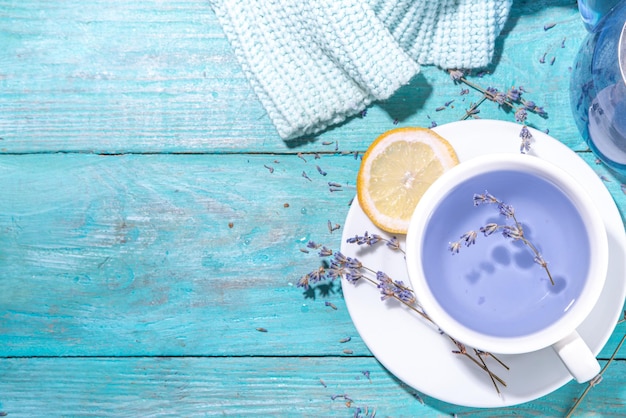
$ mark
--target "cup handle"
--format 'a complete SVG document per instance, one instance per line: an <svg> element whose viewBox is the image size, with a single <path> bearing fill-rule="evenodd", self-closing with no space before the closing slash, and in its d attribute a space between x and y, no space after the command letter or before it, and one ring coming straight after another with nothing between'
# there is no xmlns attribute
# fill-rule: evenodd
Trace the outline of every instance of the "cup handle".
<svg viewBox="0 0 626 418"><path fill-rule="evenodd" d="M551 345L568 370L578 383L584 383L594 378L600 371L600 365L591 351L584 341L576 331L573 332L553 345Z"/></svg>

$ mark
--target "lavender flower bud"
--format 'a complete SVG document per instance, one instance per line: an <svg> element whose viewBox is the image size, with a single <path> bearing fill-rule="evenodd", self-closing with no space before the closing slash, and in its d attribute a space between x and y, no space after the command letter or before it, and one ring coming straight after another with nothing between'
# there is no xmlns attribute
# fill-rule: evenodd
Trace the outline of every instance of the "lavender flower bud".
<svg viewBox="0 0 626 418"><path fill-rule="evenodd" d="M532 138L532 135L528 129L527 126L523 126L520 132L519 137L523 139L528 139Z"/></svg>
<svg viewBox="0 0 626 418"><path fill-rule="evenodd" d="M474 194L473 199L474 206L477 206L486 202L486 196L483 194Z"/></svg>
<svg viewBox="0 0 626 418"><path fill-rule="evenodd" d="M393 283L390 277L382 271L378 271L376 275L379 282L377 286L382 294L381 300L385 300L390 297L394 296L395 292Z"/></svg>
<svg viewBox="0 0 626 418"><path fill-rule="evenodd" d="M396 296L403 302L410 304L415 303L416 299L412 291L405 289L401 289L397 292Z"/></svg>
<svg viewBox="0 0 626 418"><path fill-rule="evenodd" d="M305 274L299 279L297 283L297 287L301 287L308 291L309 287L309 274Z"/></svg>
<svg viewBox="0 0 626 418"><path fill-rule="evenodd" d="M400 243L397 237L395 236L394 236L388 240L386 244L386 246L393 250L399 250L400 248Z"/></svg>
<svg viewBox="0 0 626 418"><path fill-rule="evenodd" d="M355 258L347 257L346 260L346 267L349 269L353 269L357 270L362 268L363 266L361 262L357 259Z"/></svg>
<svg viewBox="0 0 626 418"><path fill-rule="evenodd" d="M514 239L512 240L517 240L522 238L523 236L523 231L517 227L515 226L508 226L508 225L504 227L502 233L504 237Z"/></svg>
<svg viewBox="0 0 626 418"><path fill-rule="evenodd" d="M337 278L341 278L346 272L346 268L345 270L344 265L333 260L330 266L327 270L327 276L331 279L333 280Z"/></svg>
<svg viewBox="0 0 626 418"><path fill-rule="evenodd" d="M318 269L313 271L308 274L309 278L310 283L316 283L321 281L325 279L325 271L324 267L319 267Z"/></svg>
<svg viewBox="0 0 626 418"><path fill-rule="evenodd" d="M372 234L372 235L368 237L367 242L368 245L373 245L377 243L382 240L382 237L376 234Z"/></svg>
<svg viewBox="0 0 626 418"><path fill-rule="evenodd" d="M333 251L327 247L326 246L322 246L319 252L319 256L322 257L327 257L333 255Z"/></svg>
<svg viewBox="0 0 626 418"><path fill-rule="evenodd" d="M467 232L460 237L461 239L467 247L475 243L475 242L477 235L476 231L472 230Z"/></svg>
<svg viewBox="0 0 626 418"><path fill-rule="evenodd" d="M488 223L488 224L480 228L480 232L482 232L483 233L485 237L490 235L494 233L498 228L498 224L494 223Z"/></svg>
<svg viewBox="0 0 626 418"><path fill-rule="evenodd" d="M389 283L391 282L391 278L385 273L381 271L378 271L376 274L376 279L381 283Z"/></svg>
<svg viewBox="0 0 626 418"><path fill-rule="evenodd" d="M458 254L461 246L461 243L457 241L458 242L450 242L449 245L448 249L452 252L452 254Z"/></svg>
<svg viewBox="0 0 626 418"><path fill-rule="evenodd" d="M486 191L485 194L487 203L499 203L499 200L495 197Z"/></svg>
<svg viewBox="0 0 626 418"><path fill-rule="evenodd" d="M339 251L337 251L336 253L335 251L334 257L336 262L343 265L344 264L347 262L347 258L344 254Z"/></svg>
<svg viewBox="0 0 626 418"><path fill-rule="evenodd" d="M345 277L348 282L352 284L353 284L357 283L359 279L360 279L364 276L363 275L360 271L356 270L349 270L348 272L347 270Z"/></svg>
<svg viewBox="0 0 626 418"><path fill-rule="evenodd" d="M529 151L533 137L532 135L526 126L523 126L520 132L519 137L522 139L520 147L520 152L523 154Z"/></svg>
<svg viewBox="0 0 626 418"><path fill-rule="evenodd" d="M463 71L459 70L450 70L449 73L452 80L455 81L455 82L460 80L464 75Z"/></svg>
<svg viewBox="0 0 626 418"><path fill-rule="evenodd" d="M500 202L498 205L499 210L501 215L505 216L507 218L513 218L514 216L514 208L510 205Z"/></svg>
<svg viewBox="0 0 626 418"><path fill-rule="evenodd" d="M497 94L498 93L498 89L490 86L489 85L486 89L487 92L493 95Z"/></svg>
<svg viewBox="0 0 626 418"><path fill-rule="evenodd" d="M520 91L513 87L506 93L506 97L511 101L513 102L517 102L520 98Z"/></svg>

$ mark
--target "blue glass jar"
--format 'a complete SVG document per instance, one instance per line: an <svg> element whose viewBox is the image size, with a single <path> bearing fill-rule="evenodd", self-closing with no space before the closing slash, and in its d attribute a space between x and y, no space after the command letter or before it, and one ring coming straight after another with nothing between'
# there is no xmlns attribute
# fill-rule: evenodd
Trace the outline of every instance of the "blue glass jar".
<svg viewBox="0 0 626 418"><path fill-rule="evenodd" d="M626 0L621 0L605 16L593 15L593 19L585 22L590 32L582 44L576 58L572 74L570 93L572 109L579 129L591 149L603 162L622 175L626 175ZM579 4L584 19L584 4L582 0Z"/></svg>
<svg viewBox="0 0 626 418"><path fill-rule="evenodd" d="M579 0L577 1L580 14L585 25L588 31L594 32L600 22L621 0Z"/></svg>

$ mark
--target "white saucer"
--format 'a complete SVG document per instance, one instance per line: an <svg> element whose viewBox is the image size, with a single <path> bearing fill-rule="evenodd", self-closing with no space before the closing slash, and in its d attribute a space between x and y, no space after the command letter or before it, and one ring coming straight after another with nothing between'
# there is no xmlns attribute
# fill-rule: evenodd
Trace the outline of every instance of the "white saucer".
<svg viewBox="0 0 626 418"><path fill-rule="evenodd" d="M433 327L394 300L381 301L378 291L372 284L365 282L353 285L344 280L342 284L343 294L351 317L361 337L375 357L393 374L408 385L422 393L446 402L469 407L503 407L530 401L550 393L567 383L571 377L551 348L520 355L498 355L510 368L509 372L492 361L488 363L492 371L507 383L498 396L488 375L467 359L452 352L456 347ZM550 161L566 170L582 184L597 204L605 222L609 243L609 267L605 287L595 308L578 330L596 356L608 340L622 312L626 291L626 236L622 219L610 194L592 168L574 152L555 139L541 132L530 129L535 140L530 153ZM464 161L485 153L519 153L521 125L491 120L469 120L440 126L433 129L449 141L455 149L460 160ZM384 244L369 247L346 243L346 239L366 232L389 236L375 227L363 212L355 198L344 224L341 250L346 256L356 257L368 268L383 271L395 279L409 283L403 255L386 248ZM404 249L404 236L399 236L401 242Z"/></svg>

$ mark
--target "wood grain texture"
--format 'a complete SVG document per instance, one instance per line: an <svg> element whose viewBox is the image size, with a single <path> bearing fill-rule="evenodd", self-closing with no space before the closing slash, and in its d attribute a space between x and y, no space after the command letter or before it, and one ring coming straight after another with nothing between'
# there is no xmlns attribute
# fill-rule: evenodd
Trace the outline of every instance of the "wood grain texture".
<svg viewBox="0 0 626 418"><path fill-rule="evenodd" d="M474 409L448 404L420 394L398 382L372 358L337 358L333 357L311 358L268 358L154 358L10 359L0 360L0 409L10 418L39 416L44 412L48 416L149 417L178 416L230 416L315 417L322 416L353 417L357 407L375 413L377 417L449 417L453 415L479 417L507 416L546 417L564 416L582 390L582 386L572 382L548 397L529 403L503 409ZM592 389L578 410L577 416L623 417L625 413L623 376L626 372L626 362L620 360L609 368L601 384Z"/></svg>
<svg viewBox="0 0 626 418"><path fill-rule="evenodd" d="M392 127L457 121L481 95L472 89L465 96L444 71L429 66L389 100L372 106L367 112L317 136L289 142L281 141L245 78L216 19L206 0L140 1L105 0L21 1L0 0L0 411L13 416L353 416L356 406L378 411L377 416L448 416L454 413L475 416L561 416L584 387L571 383L550 395L518 407L493 410L461 408L424 397L426 406L417 401L412 391L383 369L360 339L349 316L338 284L307 293L294 285L303 274L320 266L317 255L301 251L310 239L338 249L341 229L330 232L328 223L342 225L352 199L359 162L352 152L362 153L376 136ZM502 36L498 40L494 65L468 78L484 87L524 86L527 97L546 107L548 118L531 115L528 121L576 150L605 181L622 214L626 213L626 200L621 181L596 162L576 130L569 108L569 71L585 33L572 0L516 1ZM626 416L626 352L622 351L599 387L594 388L580 408L581 415ZM480 106L480 117L513 121L513 115L489 102ZM617 329L598 357L607 360L624 334L624 325ZM328 181L342 184L341 191L330 192ZM355 401L348 407L344 401L338 394L346 394ZM549 32L542 29L546 23L557 23Z"/></svg>
<svg viewBox="0 0 626 418"><path fill-rule="evenodd" d="M54 355L314 355L342 354L339 339L356 334L342 304L339 283L328 289L328 294L305 293L294 285L303 274L318 267L320 262L313 249L309 255L302 252L309 239L338 249L341 229L331 233L327 222L342 224L354 193L353 184L359 162L351 155L298 156L232 155L144 155L104 156L73 154L0 156L0 183L4 184L1 203L0 304L3 308L0 325L0 354L11 356ZM369 353L356 337L350 348L360 355ZM328 181L344 184L343 191L330 192ZM327 300L343 308L336 311L324 305ZM315 344L323 334L328 344ZM258 326L272 331L259 334ZM314 167L324 167L325 177ZM618 202L623 212L626 198ZM300 174L307 171L310 181Z"/></svg>
<svg viewBox="0 0 626 418"><path fill-rule="evenodd" d="M312 239L338 245L341 231L331 234L326 223L342 223L355 190L351 187L359 162L350 155L327 156L306 162L297 156L194 156L148 155L106 156L63 154L6 156L0 160L0 175L3 185L0 268L0 298L4 311L0 325L1 352L6 355L133 355L270 354L341 353L337 343L320 350L310 343L326 330L325 321L338 318L323 301L340 297L338 284L328 296L310 294L306 299L294 285L300 277L319 263L316 254L306 255L300 251ZM307 323L310 316L316 325L293 338L293 332ZM330 180L346 185L344 192L329 192ZM331 342L345 337L340 328L328 330ZM255 331L258 326L272 330L267 336ZM322 177L315 165L323 166L328 174ZM340 323L347 326L350 320L342 313ZM310 181L300 175L304 171L309 172ZM116 344L102 344L111 338Z"/></svg>
<svg viewBox="0 0 626 418"><path fill-rule="evenodd" d="M275 152L325 150L324 142L339 142L343 149L362 150L379 134L392 127L395 120L399 126L429 126L434 121L440 124L458 120L480 95L472 89L467 96L460 96L461 86L454 84L445 72L433 67L424 67L421 74L387 101L371 106L365 118L357 117L318 136L285 142L280 139L245 78L213 13L205 0L150 1L68 0L51 3L38 0L8 1L0 1L0 120L0 152L9 153L70 151L103 153L144 152ZM530 122L541 130L549 129L552 135L578 150L586 148L574 126L569 107L569 75L576 51L585 34L573 1L515 2L511 18L497 44L496 58L484 77L472 77L476 83L505 90L513 86L523 86L528 90L526 97L545 107L549 115L546 120L531 114ZM480 117L513 120L513 113L505 113L492 104L481 106ZM558 24L548 32L542 27L551 21ZM453 104L442 111L435 110L451 100ZM548 62L543 64L538 61L546 53Z"/></svg>

